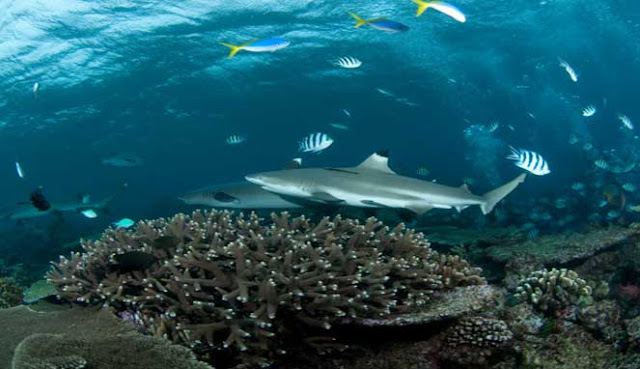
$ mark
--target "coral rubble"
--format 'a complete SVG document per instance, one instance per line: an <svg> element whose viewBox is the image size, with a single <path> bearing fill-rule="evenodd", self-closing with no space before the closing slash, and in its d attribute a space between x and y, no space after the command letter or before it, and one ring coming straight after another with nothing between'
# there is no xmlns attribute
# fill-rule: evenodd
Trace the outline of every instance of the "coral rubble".
<svg viewBox="0 0 640 369"><path fill-rule="evenodd" d="M10 278L0 278L0 309L16 306L21 304L24 287L18 285L14 279Z"/></svg>
<svg viewBox="0 0 640 369"><path fill-rule="evenodd" d="M84 305L101 304L139 317L148 332L188 345L205 356L231 352L239 363L246 365L263 365L272 361L276 355L285 352L276 339L299 326L327 329L346 318L380 318L393 313L412 312L418 307L428 306L442 294L455 288L485 284L478 271L459 257L440 254L430 248L422 234L407 230L401 224L391 230L373 217L364 222L339 217L324 218L316 225L304 217L290 218L289 213L273 214L270 222L265 222L255 214L236 216L229 212L210 211L140 222L134 230L108 229L99 241L83 242L85 253L75 253L55 264L47 279L57 286L60 298Z"/></svg>

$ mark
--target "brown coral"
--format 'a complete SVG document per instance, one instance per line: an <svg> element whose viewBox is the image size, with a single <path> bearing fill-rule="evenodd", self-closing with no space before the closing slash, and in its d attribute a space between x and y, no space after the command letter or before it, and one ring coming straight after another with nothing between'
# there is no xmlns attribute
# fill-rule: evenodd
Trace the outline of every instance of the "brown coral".
<svg viewBox="0 0 640 369"><path fill-rule="evenodd" d="M456 365L456 367L483 367L488 365L490 357L509 346L513 338L513 334L504 321L486 317L477 316L465 318L449 329L444 340L444 344L440 356L448 362Z"/></svg>
<svg viewBox="0 0 640 369"><path fill-rule="evenodd" d="M315 225L304 217L290 219L289 214L273 215L271 223L266 223L255 214L235 216L229 212L210 211L140 222L135 230L108 229L99 241L83 242L85 254L74 253L70 259L62 258L49 275L49 280L58 286L60 297L81 304L106 304L121 312L128 311L139 315L148 331L208 352L230 351L238 355L244 364L264 364L273 358L274 353L283 352L271 337L287 331L286 325L300 324L328 329L335 322L345 317L378 317L430 303L433 293L461 286L485 283L476 270L459 258L439 254L431 249L422 235L405 229L402 224L391 230L372 217L363 224L353 219L325 218Z"/></svg>

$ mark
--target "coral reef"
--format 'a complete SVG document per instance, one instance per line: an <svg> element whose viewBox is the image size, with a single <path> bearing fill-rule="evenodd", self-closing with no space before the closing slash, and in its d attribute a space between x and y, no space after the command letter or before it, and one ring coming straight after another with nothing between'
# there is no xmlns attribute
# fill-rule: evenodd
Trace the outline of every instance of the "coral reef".
<svg viewBox="0 0 640 369"><path fill-rule="evenodd" d="M18 285L14 279L10 278L0 278L0 309L16 306L21 304L24 287Z"/></svg>
<svg viewBox="0 0 640 369"><path fill-rule="evenodd" d="M552 270L543 269L532 273L528 276L520 280L516 290L516 297L531 304L540 310L549 313L556 313L563 309L572 305L589 303L591 299L592 289L584 279L579 278L578 274L574 271L566 269L557 269L553 268Z"/></svg>
<svg viewBox="0 0 640 369"><path fill-rule="evenodd" d="M423 235L404 228L401 224L391 230L372 217L363 223L338 216L314 224L304 217L292 218L287 213L275 214L267 224L255 214L236 216L229 212L210 211L140 222L134 230L108 229L99 241L83 242L84 254L75 253L55 264L47 279L57 286L59 297L78 304L101 304L139 316L148 332L190 346L205 357L231 353L239 364L263 366L285 351L276 339L301 326L328 329L335 323L348 318L380 318L392 313L414 312L416 308L429 305L441 293L459 287L485 284L478 270L458 257L439 254L430 248Z"/></svg>
<svg viewBox="0 0 640 369"><path fill-rule="evenodd" d="M470 367L474 368L487 366L491 357L497 353L509 347L513 338L513 334L504 321L492 318L479 316L463 318L455 325L449 329L444 340L444 344L440 355L443 360L459 367Z"/></svg>
<svg viewBox="0 0 640 369"><path fill-rule="evenodd" d="M605 229L593 229L585 233L569 233L544 236L518 244L501 244L488 249L487 256L497 262L505 263L517 256L523 257L530 256L546 266L553 265L560 265L580 259L585 259L601 251L629 242L637 240L639 234L637 229L611 226Z"/></svg>

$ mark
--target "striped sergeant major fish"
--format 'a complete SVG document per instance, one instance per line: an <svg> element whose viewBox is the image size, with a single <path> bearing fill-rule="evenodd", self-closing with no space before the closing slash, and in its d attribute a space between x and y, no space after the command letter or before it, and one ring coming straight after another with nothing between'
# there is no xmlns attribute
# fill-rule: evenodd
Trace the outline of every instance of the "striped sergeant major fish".
<svg viewBox="0 0 640 369"><path fill-rule="evenodd" d="M334 141L331 137L324 133L316 132L318 133L313 133L306 137L301 141L299 143L299 151L304 152L308 152L319 153L327 148L332 145Z"/></svg>
<svg viewBox="0 0 640 369"><path fill-rule="evenodd" d="M240 45L235 45L227 43L221 43L221 45L228 47L230 50L228 57L229 59L234 57L239 51L244 50L251 52L274 52L278 50L286 48L290 45L290 41L281 38L275 37L267 38L252 40L247 42Z"/></svg>
<svg viewBox="0 0 640 369"><path fill-rule="evenodd" d="M548 164L544 158L539 154L535 152L527 150L521 149L517 149L511 146L510 147L511 151L511 155L508 156L507 159L515 161L515 165L535 175L542 176L550 173L550 170Z"/></svg>
<svg viewBox="0 0 640 369"><path fill-rule="evenodd" d="M244 143L246 140L247 139L246 136L236 135L231 135L225 139L225 142L229 145L236 145Z"/></svg>
<svg viewBox="0 0 640 369"><path fill-rule="evenodd" d="M383 18L376 18L367 20L363 19L354 13L352 12L348 12L357 22L354 27L358 28L364 25L368 25L375 29L387 32L388 33L398 33L406 31L410 28L409 27L401 23Z"/></svg>

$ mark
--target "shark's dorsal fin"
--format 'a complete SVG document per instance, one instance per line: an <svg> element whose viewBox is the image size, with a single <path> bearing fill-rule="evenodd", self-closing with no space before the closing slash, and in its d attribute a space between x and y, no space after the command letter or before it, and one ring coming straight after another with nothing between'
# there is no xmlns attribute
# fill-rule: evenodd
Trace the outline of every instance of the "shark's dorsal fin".
<svg viewBox="0 0 640 369"><path fill-rule="evenodd" d="M464 191L468 193L471 193L471 191L470 191L468 186L467 183L463 183L465 184L462 184L459 188Z"/></svg>
<svg viewBox="0 0 640 369"><path fill-rule="evenodd" d="M293 159L282 168L286 170L293 169L297 169L301 167L302 162L302 158L295 158Z"/></svg>
<svg viewBox="0 0 640 369"><path fill-rule="evenodd" d="M392 174L396 174L388 166L388 150L383 150L375 153L370 156L359 165L357 167L358 169L365 170L373 170L387 173Z"/></svg>

